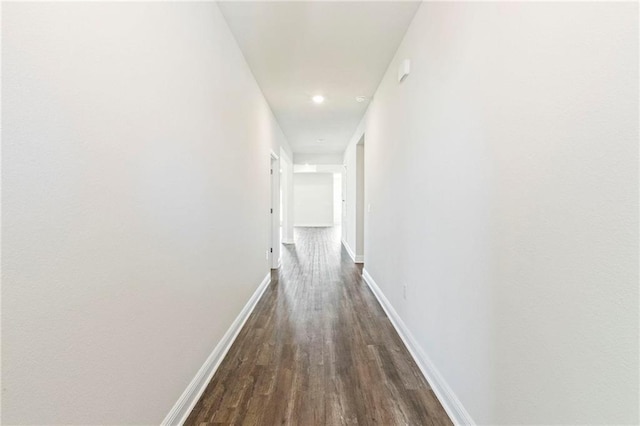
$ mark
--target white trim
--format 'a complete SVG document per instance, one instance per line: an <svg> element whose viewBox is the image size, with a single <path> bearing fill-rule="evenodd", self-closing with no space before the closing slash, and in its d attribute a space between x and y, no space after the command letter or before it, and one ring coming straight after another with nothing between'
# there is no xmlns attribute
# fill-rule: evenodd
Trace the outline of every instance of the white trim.
<svg viewBox="0 0 640 426"><path fill-rule="evenodd" d="M342 239L341 241L347 252L355 264L356 263L364 263L364 255L355 255L355 254L349 245L346 241L346 240Z"/></svg>
<svg viewBox="0 0 640 426"><path fill-rule="evenodd" d="M272 149L270 152L270 157L275 160L279 160L279 158L278 154L276 154Z"/></svg>
<svg viewBox="0 0 640 426"><path fill-rule="evenodd" d="M288 240L284 240L283 239L282 244L294 244L294 240L292 239Z"/></svg>
<svg viewBox="0 0 640 426"><path fill-rule="evenodd" d="M282 262L281 258L279 258L277 263L276 267L275 267L271 269L276 270L280 268L282 264Z"/></svg>
<svg viewBox="0 0 640 426"><path fill-rule="evenodd" d="M353 261L355 262L355 255L353 251L351 249L348 243L343 239L342 238L341 242L347 252Z"/></svg>
<svg viewBox="0 0 640 426"><path fill-rule="evenodd" d="M183 393L162 422L161 425L182 425L186 420L188 416L204 391L233 343L258 302L271 281L271 274L268 273L230 327L211 353Z"/></svg>
<svg viewBox="0 0 640 426"><path fill-rule="evenodd" d="M334 227L334 225L332 221L331 223L321 224L317 223L309 224L295 224L294 227Z"/></svg>
<svg viewBox="0 0 640 426"><path fill-rule="evenodd" d="M368 285L374 294L421 371L424 376L427 380L436 396L451 419L457 425L475 425L475 423L453 391L446 382L435 366L424 352L402 320L366 269L364 269L362 275L364 280Z"/></svg>

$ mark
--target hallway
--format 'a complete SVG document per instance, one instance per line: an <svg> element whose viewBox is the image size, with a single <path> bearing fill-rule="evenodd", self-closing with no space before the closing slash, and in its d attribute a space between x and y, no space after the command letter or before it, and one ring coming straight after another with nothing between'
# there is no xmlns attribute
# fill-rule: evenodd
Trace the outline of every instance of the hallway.
<svg viewBox="0 0 640 426"><path fill-rule="evenodd" d="M1 6L1 185L0 425L386 425L640 425L640 257L639 178L640 0L604 2L486 1L241 1L6 2Z"/></svg>
<svg viewBox="0 0 640 426"><path fill-rule="evenodd" d="M361 267L353 263L340 243L339 228L296 228L295 245L283 246L283 264L280 270L272 270L272 281L189 417L186 425L198 425L204 423L254 425L296 424L301 425L379 424L384 425L441 425L452 424L374 296L361 277Z"/></svg>

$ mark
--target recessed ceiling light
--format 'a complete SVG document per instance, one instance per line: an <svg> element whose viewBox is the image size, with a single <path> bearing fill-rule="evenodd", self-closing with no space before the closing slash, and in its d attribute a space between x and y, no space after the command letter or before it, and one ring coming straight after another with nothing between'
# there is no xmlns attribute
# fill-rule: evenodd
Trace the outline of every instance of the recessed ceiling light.
<svg viewBox="0 0 640 426"><path fill-rule="evenodd" d="M324 96L320 95L316 95L312 97L313 102L317 104L319 104L323 103L325 99Z"/></svg>
<svg viewBox="0 0 640 426"><path fill-rule="evenodd" d="M366 101L368 99L364 96L358 96L354 99L358 102L361 103Z"/></svg>
<svg viewBox="0 0 640 426"><path fill-rule="evenodd" d="M316 141L320 143L321 143L325 141L326 140L321 138Z"/></svg>

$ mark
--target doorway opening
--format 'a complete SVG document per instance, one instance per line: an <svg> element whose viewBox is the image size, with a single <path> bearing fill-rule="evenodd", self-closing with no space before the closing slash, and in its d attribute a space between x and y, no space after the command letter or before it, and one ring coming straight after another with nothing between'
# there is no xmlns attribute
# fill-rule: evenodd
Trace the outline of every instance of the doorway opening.
<svg viewBox="0 0 640 426"><path fill-rule="evenodd" d="M342 195L343 177L341 164L327 164L311 165L294 165L293 185L294 227L332 227L336 229L339 235L343 216Z"/></svg>
<svg viewBox="0 0 640 426"><path fill-rule="evenodd" d="M281 196L280 185L280 177L279 156L271 151L270 160L270 203L269 220L270 218L269 246L267 254L270 269L279 269L281 258L280 253L281 231L281 205L280 200Z"/></svg>
<svg viewBox="0 0 640 426"><path fill-rule="evenodd" d="M344 155L342 174L342 243L350 258L356 263L364 263L365 229L365 162L364 158L365 154L365 136L363 133L355 144L348 146Z"/></svg>
<svg viewBox="0 0 640 426"><path fill-rule="evenodd" d="M365 240L365 219L366 215L365 208L365 163L364 159L365 151L365 136L364 133L356 145L356 159L355 163L356 171L355 200L356 206L355 229L356 233L355 260L356 263L364 263L365 248L364 246Z"/></svg>

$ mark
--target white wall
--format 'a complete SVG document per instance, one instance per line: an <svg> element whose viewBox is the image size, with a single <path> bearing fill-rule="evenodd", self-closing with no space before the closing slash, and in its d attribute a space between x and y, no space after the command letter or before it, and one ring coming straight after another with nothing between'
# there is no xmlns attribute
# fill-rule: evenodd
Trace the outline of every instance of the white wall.
<svg viewBox="0 0 640 426"><path fill-rule="evenodd" d="M319 165L306 165L294 164L293 169L294 173L342 173L343 169L343 164Z"/></svg>
<svg viewBox="0 0 640 426"><path fill-rule="evenodd" d="M342 154L314 154L298 153L294 153L293 158L295 164L325 165L337 165L342 164Z"/></svg>
<svg viewBox="0 0 640 426"><path fill-rule="evenodd" d="M366 219L365 266L439 372L477 424L638 424L638 193L638 3L572 2L427 2L422 5L374 97L366 117L366 202L373 206ZM400 60L411 59L411 74L399 85L396 76ZM344 160L350 160L357 134ZM406 299L401 289L404 283L408 286Z"/></svg>
<svg viewBox="0 0 640 426"><path fill-rule="evenodd" d="M340 225L342 220L342 173L333 173L333 221L334 225Z"/></svg>
<svg viewBox="0 0 640 426"><path fill-rule="evenodd" d="M281 188L283 200L282 202L282 206L284 210L282 217L282 242L286 244L294 244L294 215L293 192L293 165L289 156L281 149L280 161L281 170Z"/></svg>
<svg viewBox="0 0 640 426"><path fill-rule="evenodd" d="M281 199L281 172L280 174L281 165L280 156L276 153L272 151L270 162L271 173L270 178L271 201L270 208L270 213L271 239L269 243L269 260L271 269L279 269L281 258L281 228L280 212L281 207L280 203Z"/></svg>
<svg viewBox="0 0 640 426"><path fill-rule="evenodd" d="M157 424L164 418L269 270L265 254L268 240L269 150L289 149L215 3L48 3L4 3L2 19L3 91L2 392L2 424Z"/></svg>
<svg viewBox="0 0 640 426"><path fill-rule="evenodd" d="M294 173L294 220L295 226L333 226L333 174L329 173Z"/></svg>
<svg viewBox="0 0 640 426"><path fill-rule="evenodd" d="M355 253L358 258L363 258L364 254L364 243L365 202L365 181L364 158L365 147L364 143L359 143L356 147L356 182L355 207L356 213L355 232L356 238Z"/></svg>
<svg viewBox="0 0 640 426"><path fill-rule="evenodd" d="M356 233L355 235L356 224L356 144L351 144L346 148L344 156L344 177L345 181L344 188L345 196L343 221L342 226L342 240L344 244L348 245L350 250L354 251L356 243Z"/></svg>

